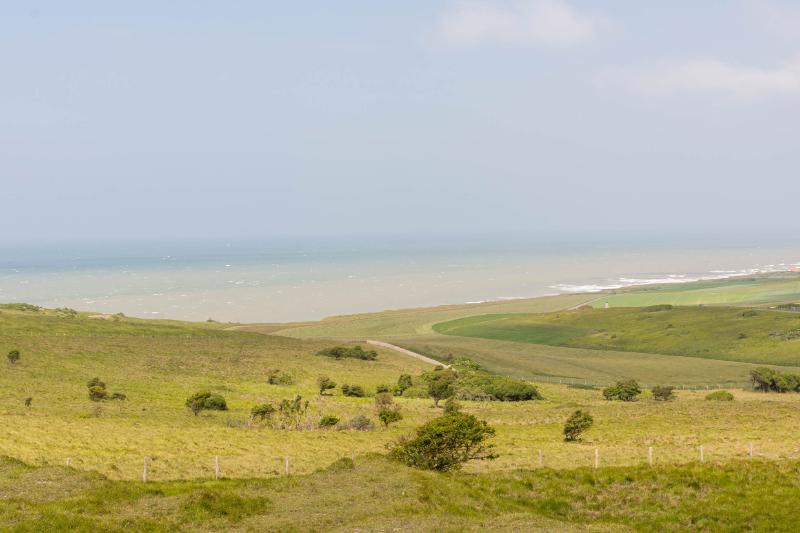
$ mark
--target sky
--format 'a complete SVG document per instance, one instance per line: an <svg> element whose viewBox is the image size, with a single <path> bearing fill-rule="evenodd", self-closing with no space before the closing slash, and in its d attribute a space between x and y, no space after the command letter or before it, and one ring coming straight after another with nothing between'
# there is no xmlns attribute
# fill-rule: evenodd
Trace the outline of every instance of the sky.
<svg viewBox="0 0 800 533"><path fill-rule="evenodd" d="M4 221L0 243L173 238L534 232L792 231L799 229L800 151L800 4L780 1L489 0L231 2L171 0L120 2L78 1L0 2L0 188Z"/></svg>

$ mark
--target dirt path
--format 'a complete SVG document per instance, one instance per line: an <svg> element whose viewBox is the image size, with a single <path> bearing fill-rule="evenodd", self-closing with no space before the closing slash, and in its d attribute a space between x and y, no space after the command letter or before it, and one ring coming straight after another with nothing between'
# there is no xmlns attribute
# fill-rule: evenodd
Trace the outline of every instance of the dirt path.
<svg viewBox="0 0 800 533"><path fill-rule="evenodd" d="M406 349L386 342L374 340L367 340L366 342L371 345L377 346L397 351L431 364L448 368L450 366L418 353Z"/></svg>

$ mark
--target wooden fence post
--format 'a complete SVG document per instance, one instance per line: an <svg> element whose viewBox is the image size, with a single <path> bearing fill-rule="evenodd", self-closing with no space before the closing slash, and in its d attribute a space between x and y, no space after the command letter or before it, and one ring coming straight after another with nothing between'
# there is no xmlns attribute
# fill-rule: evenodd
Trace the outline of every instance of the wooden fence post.
<svg viewBox="0 0 800 533"><path fill-rule="evenodd" d="M753 444L751 441L749 444L749 459L753 460Z"/></svg>
<svg viewBox="0 0 800 533"><path fill-rule="evenodd" d="M144 458L143 469L143 473L142 478L143 482L147 482L148 480L149 457L145 456Z"/></svg>
<svg viewBox="0 0 800 533"><path fill-rule="evenodd" d="M596 470L599 466L599 449L597 448L595 448L594 452L594 467Z"/></svg>
<svg viewBox="0 0 800 533"><path fill-rule="evenodd" d="M700 445L699 450L699 455L701 464L702 463L704 462L704 449L703 445Z"/></svg>
<svg viewBox="0 0 800 533"><path fill-rule="evenodd" d="M289 476L289 457L287 456L286 455L284 459L285 467L285 475L288 476Z"/></svg>
<svg viewBox="0 0 800 533"><path fill-rule="evenodd" d="M648 461L650 466L652 467L653 465L653 448L652 446L648 448Z"/></svg>
<svg viewBox="0 0 800 533"><path fill-rule="evenodd" d="M219 457L220 456L214 456L214 473L215 479L219 479L220 474Z"/></svg>
<svg viewBox="0 0 800 533"><path fill-rule="evenodd" d="M69 467L71 466L72 462L71 457L68 457L66 461L66 466Z"/></svg>
<svg viewBox="0 0 800 533"><path fill-rule="evenodd" d="M543 467L543 458L542 451L540 448L538 451L538 463L539 467Z"/></svg>

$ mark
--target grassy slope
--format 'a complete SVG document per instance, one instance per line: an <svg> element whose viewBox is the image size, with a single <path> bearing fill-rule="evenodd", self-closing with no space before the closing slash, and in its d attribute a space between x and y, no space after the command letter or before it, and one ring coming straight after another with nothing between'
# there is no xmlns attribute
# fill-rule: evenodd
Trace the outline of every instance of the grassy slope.
<svg viewBox="0 0 800 533"><path fill-rule="evenodd" d="M755 363L800 366L800 340L790 338L792 333L800 336L800 314L765 310L743 312L741 308L697 307L678 307L668 310L655 312L639 308L592 309L541 315L490 315L465 318L438 324L433 329L442 334L591 349L645 352Z"/></svg>
<svg viewBox="0 0 800 533"><path fill-rule="evenodd" d="M796 503L800 497L800 466L797 462L779 464L756 462L709 466L696 464L679 467L642 467L508 472L502 475L441 475L410 470L377 457L365 457L352 462L347 460L309 476L289 479L143 483L110 481L96 475L79 473L65 468L31 468L17 462L0 459L0 528L21 531L166 531L357 531L555 531L732 531L737 530L794 531L796 526Z"/></svg>

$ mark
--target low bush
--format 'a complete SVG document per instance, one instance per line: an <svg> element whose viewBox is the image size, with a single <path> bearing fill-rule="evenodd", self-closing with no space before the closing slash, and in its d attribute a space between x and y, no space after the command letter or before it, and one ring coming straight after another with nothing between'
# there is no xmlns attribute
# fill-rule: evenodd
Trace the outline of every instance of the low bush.
<svg viewBox="0 0 800 533"><path fill-rule="evenodd" d="M319 351L317 355L332 357L336 359L351 358L371 361L377 359L377 352L374 350L365 350L359 345L350 347L344 346L338 346Z"/></svg>
<svg viewBox="0 0 800 533"><path fill-rule="evenodd" d="M343 396L352 397L365 397L366 394L362 386L356 385L342 384L341 388Z"/></svg>
<svg viewBox="0 0 800 533"><path fill-rule="evenodd" d="M581 410L577 410L568 418L563 429L564 440L571 442L579 440L580 436L593 425L593 417L587 412Z"/></svg>
<svg viewBox="0 0 800 533"><path fill-rule="evenodd" d="M672 310L674 307L670 304L659 304L655 305L647 306L640 309L644 312L658 312Z"/></svg>
<svg viewBox="0 0 800 533"><path fill-rule="evenodd" d="M375 397L375 406L379 409L390 407L394 404L393 396L387 392L379 392Z"/></svg>
<svg viewBox="0 0 800 533"><path fill-rule="evenodd" d="M196 417L202 410L211 410L226 411L228 408L225 400L221 395L212 393L208 391L201 391L194 394L187 399L185 403L186 407L190 409Z"/></svg>
<svg viewBox="0 0 800 533"><path fill-rule="evenodd" d="M606 400L629 401L636 401L638 396L642 393L641 389L635 380L629 380L625 381L619 381L614 385L603 389L603 395Z"/></svg>
<svg viewBox="0 0 800 533"><path fill-rule="evenodd" d="M399 410L385 407L380 409L378 413L378 417L384 425L384 426L388 428L389 424L400 421L403 417Z"/></svg>
<svg viewBox="0 0 800 533"><path fill-rule="evenodd" d="M667 401L675 399L674 386L656 386L652 388L652 393L653 399L660 401Z"/></svg>
<svg viewBox="0 0 800 533"><path fill-rule="evenodd" d="M374 425L373 421L364 415L357 415L339 427L342 429L347 430L370 431L374 429Z"/></svg>
<svg viewBox="0 0 800 533"><path fill-rule="evenodd" d="M450 397L452 398L447 399L444 405L444 414L450 414L459 413L461 410L461 404L457 401L455 397Z"/></svg>
<svg viewBox="0 0 800 533"><path fill-rule="evenodd" d="M321 395L325 395L326 391L330 390L335 389L336 383L327 376L322 375L317 379L317 384L320 392L318 393Z"/></svg>
<svg viewBox="0 0 800 533"><path fill-rule="evenodd" d="M19 350L14 349L8 352L7 357L8 362L12 364L16 364L20 359L21 358L21 354Z"/></svg>
<svg viewBox="0 0 800 533"><path fill-rule="evenodd" d="M734 395L728 391L722 390L718 390L720 391L715 391L710 393L706 395L705 400L710 401L734 401Z"/></svg>
<svg viewBox="0 0 800 533"><path fill-rule="evenodd" d="M460 469L465 462L476 459L493 459L497 457L491 451L493 447L485 442L495 434L495 430L484 421L479 420L471 414L455 413L433 419L416 430L415 435L399 439L390 452L391 457L409 466L428 470L447 471Z"/></svg>
<svg viewBox="0 0 800 533"><path fill-rule="evenodd" d="M340 419L333 415L324 415L319 419L318 425L323 428L331 427L335 426L339 423Z"/></svg>
<svg viewBox="0 0 800 533"><path fill-rule="evenodd" d="M303 401L301 395L297 395L291 400L285 399L279 404L277 412L278 418L277 423L277 427L281 429L299 429L304 426L305 419L309 404L307 400Z"/></svg>
<svg viewBox="0 0 800 533"><path fill-rule="evenodd" d="M271 385L290 385L294 383L294 380L291 374L276 369L268 371L267 379L267 383Z"/></svg>
<svg viewBox="0 0 800 533"><path fill-rule="evenodd" d="M271 419L276 410L271 404L266 403L260 405L254 406L251 410L251 418L254 420L262 421Z"/></svg>

